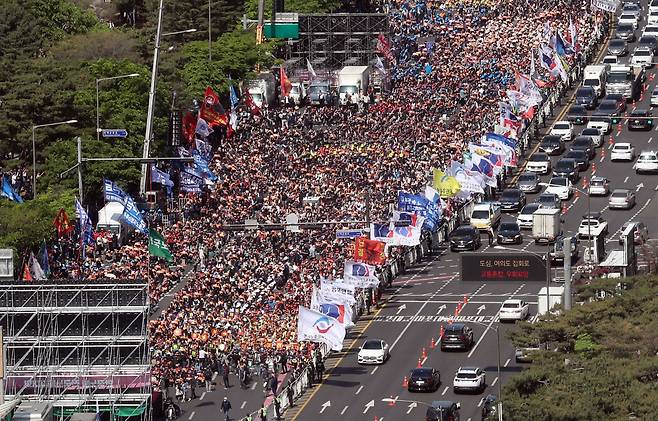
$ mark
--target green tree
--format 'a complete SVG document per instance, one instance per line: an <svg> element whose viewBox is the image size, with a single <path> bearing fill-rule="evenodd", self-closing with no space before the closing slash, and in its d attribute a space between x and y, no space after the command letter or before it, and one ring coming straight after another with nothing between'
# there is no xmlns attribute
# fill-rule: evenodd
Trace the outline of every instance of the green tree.
<svg viewBox="0 0 658 421"><path fill-rule="evenodd" d="M308 13L329 13L337 10L341 5L341 1L337 0L285 0L285 12ZM251 19L258 19L258 0L246 0L245 5L247 15ZM264 13L265 19L270 19L272 15L272 0L265 0L264 5Z"/></svg>

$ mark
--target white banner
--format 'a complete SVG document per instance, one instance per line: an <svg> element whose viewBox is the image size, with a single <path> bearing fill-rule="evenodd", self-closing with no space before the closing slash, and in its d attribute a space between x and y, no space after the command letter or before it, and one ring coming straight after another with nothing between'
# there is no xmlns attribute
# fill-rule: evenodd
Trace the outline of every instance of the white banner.
<svg viewBox="0 0 658 421"><path fill-rule="evenodd" d="M334 299L334 298L323 293L314 286L312 291L310 308L335 319L347 328L354 326L352 321L353 315L352 306Z"/></svg>
<svg viewBox="0 0 658 421"><path fill-rule="evenodd" d="M298 341L307 341L323 343L327 344L333 351L341 351L343 347L343 343L346 333L345 328L333 318L319 312L300 306L298 316Z"/></svg>
<svg viewBox="0 0 658 421"><path fill-rule="evenodd" d="M341 280L329 280L325 278L321 278L320 287L321 292L335 300L351 305L355 304L355 286L352 284L344 282Z"/></svg>
<svg viewBox="0 0 658 421"><path fill-rule="evenodd" d="M363 263L351 261L345 261L344 266L344 272L343 277L346 283L352 284L358 288L368 288L375 287L379 284L379 280L375 273L375 266L370 265Z"/></svg>
<svg viewBox="0 0 658 421"><path fill-rule="evenodd" d="M609 0L592 0L591 4L592 8L596 8L609 12L615 12L619 5L619 1Z"/></svg>

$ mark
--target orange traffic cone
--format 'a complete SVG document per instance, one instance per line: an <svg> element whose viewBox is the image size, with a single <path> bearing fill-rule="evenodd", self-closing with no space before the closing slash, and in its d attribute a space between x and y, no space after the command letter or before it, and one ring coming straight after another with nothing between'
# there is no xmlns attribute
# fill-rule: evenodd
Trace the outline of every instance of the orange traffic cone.
<svg viewBox="0 0 658 421"><path fill-rule="evenodd" d="M579 197L580 195L580 190L575 190L575 197Z"/></svg>
<svg viewBox="0 0 658 421"><path fill-rule="evenodd" d="M420 358L418 359L417 368L421 368L422 366L421 360Z"/></svg>
<svg viewBox="0 0 658 421"><path fill-rule="evenodd" d="M614 138L611 136L609 140L609 144L612 145L614 145L615 141L614 143ZM621 131L621 128L619 128L619 131Z"/></svg>
<svg viewBox="0 0 658 421"><path fill-rule="evenodd" d="M408 386L408 379L405 375L403 379L402 386L403 388L407 388Z"/></svg>
<svg viewBox="0 0 658 421"><path fill-rule="evenodd" d="M388 406L395 406L395 401L392 396L391 394L390 398L390 402L389 400ZM375 418L377 418L376 416Z"/></svg>
<svg viewBox="0 0 658 421"><path fill-rule="evenodd" d="M467 295L464 295L463 302L465 304L467 304L468 300L468 299Z"/></svg>
<svg viewBox="0 0 658 421"><path fill-rule="evenodd" d="M592 163L592 174L594 174L596 172L597 168L595 163Z"/></svg>
<svg viewBox="0 0 658 421"><path fill-rule="evenodd" d="M444 335L444 326L442 325L441 324L440 329L439 338L442 338Z"/></svg>
<svg viewBox="0 0 658 421"><path fill-rule="evenodd" d="M431 349L435 349L436 345L436 343L434 337L432 337L430 347Z"/></svg>
<svg viewBox="0 0 658 421"><path fill-rule="evenodd" d="M422 359L428 358L427 357L426 350L423 346L422 351Z"/></svg>

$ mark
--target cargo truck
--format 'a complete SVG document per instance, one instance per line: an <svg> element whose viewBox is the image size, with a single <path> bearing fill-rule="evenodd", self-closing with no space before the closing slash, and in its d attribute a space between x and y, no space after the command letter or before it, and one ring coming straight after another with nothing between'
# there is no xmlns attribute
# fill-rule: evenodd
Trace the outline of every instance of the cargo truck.
<svg viewBox="0 0 658 421"><path fill-rule="evenodd" d="M262 108L266 105L269 107L273 106L276 96L276 79L274 75L267 72L259 74L253 79L248 82L248 91L256 105L260 108Z"/></svg>
<svg viewBox="0 0 658 421"><path fill-rule="evenodd" d="M557 287L549 287L547 292L547 287L541 288L538 294L537 299L537 303L538 307L537 311L537 315L541 316L545 314L556 306L563 304L564 291L564 287L559 286Z"/></svg>
<svg viewBox="0 0 658 421"><path fill-rule="evenodd" d="M641 92L642 84L645 79L645 70L640 66L614 65L609 69L605 86L606 94L622 94L626 100L631 100L637 98Z"/></svg>
<svg viewBox="0 0 658 421"><path fill-rule="evenodd" d="M533 237L536 243L554 243L557 237L561 235L560 209L539 208L533 214L533 226L532 231Z"/></svg>
<svg viewBox="0 0 658 421"><path fill-rule="evenodd" d="M370 66L345 66L338 72L338 77L339 100L341 105L356 104L361 100L362 96L367 92L368 88L370 70Z"/></svg>

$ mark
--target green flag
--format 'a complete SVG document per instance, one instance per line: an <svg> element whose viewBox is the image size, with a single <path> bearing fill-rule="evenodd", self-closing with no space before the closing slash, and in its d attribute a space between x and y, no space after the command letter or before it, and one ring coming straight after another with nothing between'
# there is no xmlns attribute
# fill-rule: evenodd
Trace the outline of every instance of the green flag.
<svg viewBox="0 0 658 421"><path fill-rule="evenodd" d="M173 261L173 258L170 252L165 243L165 238L161 234L154 230L149 229L149 243L148 248L151 255L164 258L169 262Z"/></svg>

